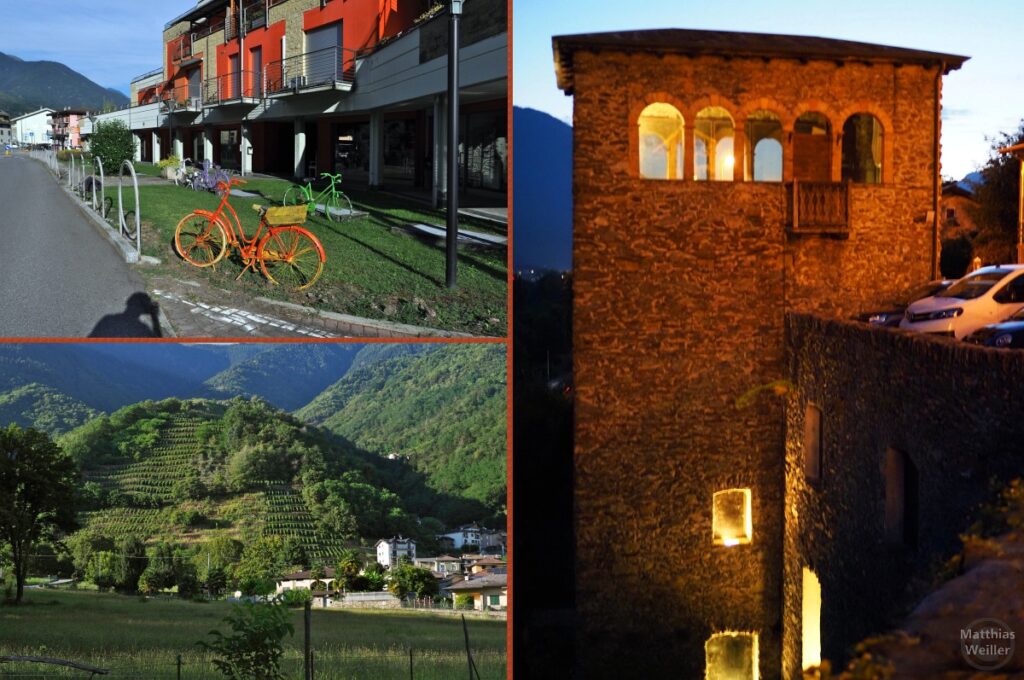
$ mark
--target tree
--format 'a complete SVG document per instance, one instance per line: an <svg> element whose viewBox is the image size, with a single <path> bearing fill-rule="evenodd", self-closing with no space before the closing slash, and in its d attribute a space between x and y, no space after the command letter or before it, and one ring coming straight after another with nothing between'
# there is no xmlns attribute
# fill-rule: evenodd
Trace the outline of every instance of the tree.
<svg viewBox="0 0 1024 680"><path fill-rule="evenodd" d="M115 586L116 580L116 562L114 553L110 551L96 551L91 557L89 564L87 576L102 592Z"/></svg>
<svg viewBox="0 0 1024 680"><path fill-rule="evenodd" d="M278 536L263 536L245 547L235 573L239 589L246 595L264 595L273 591L275 586L275 579L283 568L282 559L283 540Z"/></svg>
<svg viewBox="0 0 1024 680"><path fill-rule="evenodd" d="M287 607L279 605L246 603L233 606L233 611L224 619L234 633L227 635L215 629L208 634L214 638L211 642L201 640L198 644L219 656L212 662L228 680L280 680L284 678L280 670L280 662L283 655L283 641L286 635L294 635L294 628L290 622Z"/></svg>
<svg viewBox="0 0 1024 680"><path fill-rule="evenodd" d="M108 176L117 174L123 162L135 158L136 142L133 134L122 121L115 120L103 123L97 123L90 141L90 150L93 156L99 158L102 162L104 173Z"/></svg>
<svg viewBox="0 0 1024 680"><path fill-rule="evenodd" d="M1024 142L1024 121L1021 121L1017 130L1011 133L1002 133L992 141L989 160L981 170L983 183L976 185L974 191L977 207L971 215L980 232L975 240L975 251L982 250L990 256L984 259L1004 260L1008 258L1016 260L1012 245L1016 240L1019 180L1019 161L1013 156L998 152L999 148Z"/></svg>
<svg viewBox="0 0 1024 680"><path fill-rule="evenodd" d="M76 464L45 434L33 429L23 429L16 425L11 425L5 429L0 429L0 539L9 545L16 582L15 604L22 602L28 567L34 547L41 539L60 531L67 531L75 526L76 490L79 474Z"/></svg>
<svg viewBox="0 0 1024 680"><path fill-rule="evenodd" d="M130 535L118 538L113 552L114 556L114 587L121 592L135 592L138 588L139 580L148 565L145 543L138 536Z"/></svg>
<svg viewBox="0 0 1024 680"><path fill-rule="evenodd" d="M347 548L342 551L339 561L336 567L336 580L345 590L352 590L354 582L362 568L362 560L359 551L351 548Z"/></svg>
<svg viewBox="0 0 1024 680"><path fill-rule="evenodd" d="M439 592L437 580L429 570L416 567L404 561L390 571L388 589L398 597L403 598L411 594L418 598L431 597Z"/></svg>

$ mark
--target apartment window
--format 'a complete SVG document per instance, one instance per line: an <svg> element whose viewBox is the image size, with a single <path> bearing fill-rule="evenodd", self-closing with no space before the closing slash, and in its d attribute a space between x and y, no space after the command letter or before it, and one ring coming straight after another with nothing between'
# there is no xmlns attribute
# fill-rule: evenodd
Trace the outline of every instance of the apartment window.
<svg viewBox="0 0 1024 680"><path fill-rule="evenodd" d="M305 32L305 47L304 64L306 85L311 86L331 83L342 80L343 70L341 49L342 45L342 22L337 22Z"/></svg>
<svg viewBox="0 0 1024 680"><path fill-rule="evenodd" d="M823 113L811 111L801 114L795 122L793 140L793 178L799 181L824 182L831 182L832 143L832 130L828 119Z"/></svg>
<svg viewBox="0 0 1024 680"><path fill-rule="evenodd" d="M694 158L695 162L695 179L702 180L733 181L735 159L734 152L734 138L735 130L732 117L723 107L706 107L697 114L695 124Z"/></svg>
<svg viewBox="0 0 1024 680"><path fill-rule="evenodd" d="M905 452L891 448L886 451L884 470L885 482L885 502L884 531L885 539L889 544L915 547L917 540L918 488L918 473L915 465Z"/></svg>
<svg viewBox="0 0 1024 680"><path fill-rule="evenodd" d="M705 680L757 680L759 676L758 671L758 637L755 633L732 632L724 632L712 635L705 644L706 665L705 670Z"/></svg>
<svg viewBox="0 0 1024 680"><path fill-rule="evenodd" d="M806 479L810 481L819 481L821 477L823 428L822 421L822 413L819 407L808 403L805 410L804 429L804 439L803 466Z"/></svg>
<svg viewBox="0 0 1024 680"><path fill-rule="evenodd" d="M783 132L781 121L777 115L767 110L756 110L747 117L746 130L748 151L745 157L746 163L745 176L755 181L770 182L781 182L783 169L783 150L782 146Z"/></svg>
<svg viewBox="0 0 1024 680"><path fill-rule="evenodd" d="M730 489L713 493L713 544L729 547L750 543L752 539L751 489Z"/></svg>
<svg viewBox="0 0 1024 680"><path fill-rule="evenodd" d="M684 175L683 167L684 155L684 118L675 107L670 104L660 102L651 104L642 111L638 119L639 135L639 160L641 177L655 179L682 179Z"/></svg>
<svg viewBox="0 0 1024 680"><path fill-rule="evenodd" d="M858 183L877 184L882 183L883 154L883 128L876 116L866 113L860 113L850 116L844 124L842 146L842 179Z"/></svg>

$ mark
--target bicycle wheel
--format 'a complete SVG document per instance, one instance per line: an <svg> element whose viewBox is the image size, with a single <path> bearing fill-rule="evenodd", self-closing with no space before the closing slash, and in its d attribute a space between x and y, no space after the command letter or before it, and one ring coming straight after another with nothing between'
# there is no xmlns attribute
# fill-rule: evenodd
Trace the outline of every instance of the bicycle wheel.
<svg viewBox="0 0 1024 680"><path fill-rule="evenodd" d="M307 202L304 192L301 187L291 186L285 193L283 201L283 205L287 206L294 205L300 205Z"/></svg>
<svg viewBox="0 0 1024 680"><path fill-rule="evenodd" d="M177 226L174 238L175 247L178 253L184 260L197 267L205 267L213 265L223 258L227 249L228 240L223 226L217 221L206 215L198 213L191 213L182 219Z"/></svg>
<svg viewBox="0 0 1024 680"><path fill-rule="evenodd" d="M350 200L343 192L336 192L328 198L325 205L328 219L332 221L339 222L346 220L351 219L353 215L353 208Z"/></svg>
<svg viewBox="0 0 1024 680"><path fill-rule="evenodd" d="M257 249L257 259L265 276L272 282L284 286L290 290L301 291L313 285L322 273L325 257L323 247L314 234L299 226L274 227L260 242Z"/></svg>

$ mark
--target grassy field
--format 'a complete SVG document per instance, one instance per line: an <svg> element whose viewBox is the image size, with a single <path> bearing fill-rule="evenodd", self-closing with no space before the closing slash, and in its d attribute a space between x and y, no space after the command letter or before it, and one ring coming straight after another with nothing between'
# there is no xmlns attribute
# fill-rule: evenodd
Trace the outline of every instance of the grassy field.
<svg viewBox="0 0 1024 680"><path fill-rule="evenodd" d="M261 273L249 272L235 281L243 266L237 255L211 269L197 269L182 261L173 250L173 233L180 219L197 207L213 211L220 201L213 193L197 192L170 184L140 186L143 228L143 253L161 259L165 265L150 271L207 281L216 286L308 305L321 309L367 317L483 335L505 335L506 321L507 270L504 250L461 250L459 260L458 287L452 291L445 287L445 252L442 244L415 238L399 228L410 222L444 225L444 213L381 192L348 192L356 210L367 214L336 224L317 214L305 224L322 241L328 258L320 281L311 289L294 295L268 283ZM274 179L250 179L242 189L262 195L257 198L231 198L247 235L253 235L259 223L252 204L280 204L291 182ZM493 231L486 223L462 219L467 228L483 231ZM126 211L133 210L133 198L125 194ZM116 213L116 189L113 193Z"/></svg>
<svg viewBox="0 0 1024 680"><path fill-rule="evenodd" d="M205 680L222 677L195 642L206 638L210 629L228 630L221 622L231 606L222 602L200 603L162 599L149 599L91 592L27 590L25 606L0 606L0 655L35 655L68 659L112 670L109 678L176 678L176 655L182 655L182 678ZM319 680L409 680L409 648L413 650L413 680L445 680L466 677L467 669L461 620L457 617L408 612L314 610L312 624L315 676ZM502 680L505 676L505 622L469 618L468 624L472 653L482 680ZM301 678L302 610L292 612L296 635L288 640L284 668L287 678ZM0 677L84 677L55 667L24 664L0 664Z"/></svg>

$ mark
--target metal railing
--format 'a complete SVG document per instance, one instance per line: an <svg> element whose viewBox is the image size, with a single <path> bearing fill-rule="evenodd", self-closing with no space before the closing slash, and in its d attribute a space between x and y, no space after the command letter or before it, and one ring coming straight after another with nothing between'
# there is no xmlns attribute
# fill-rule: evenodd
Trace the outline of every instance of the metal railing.
<svg viewBox="0 0 1024 680"><path fill-rule="evenodd" d="M133 241L136 249L136 257L141 256L141 223L138 179L132 161L125 159L120 168L118 182L118 226L120 233ZM124 209L123 190L126 169L128 170L134 191L134 201L133 208L135 227L134 232L129 232L127 214Z"/></svg>
<svg viewBox="0 0 1024 680"><path fill-rule="evenodd" d="M170 54L172 62L176 63L192 57L192 37L190 33L185 33L172 41L169 45Z"/></svg>
<svg viewBox="0 0 1024 680"><path fill-rule="evenodd" d="M164 90L159 96L159 101L163 104L163 108L169 112L181 111L194 112L200 111L203 103L202 90L201 86L191 86L187 83Z"/></svg>
<svg viewBox="0 0 1024 680"><path fill-rule="evenodd" d="M849 235L849 183L825 183L793 181L791 187L791 231L795 233L826 233L842 235Z"/></svg>
<svg viewBox="0 0 1024 680"><path fill-rule="evenodd" d="M247 70L218 75L205 81L202 94L204 104L211 105L248 98L257 98L261 96L261 82L258 74Z"/></svg>
<svg viewBox="0 0 1024 680"><path fill-rule="evenodd" d="M283 60L268 63L265 69L266 94L271 95L324 87L339 87L346 90L350 89L355 79L355 68L357 52L338 47L333 47L297 55Z"/></svg>
<svg viewBox="0 0 1024 680"><path fill-rule="evenodd" d="M216 32L225 28L225 16L221 15L217 15L208 18L206 22L199 28L191 33L193 42L211 35Z"/></svg>
<svg viewBox="0 0 1024 680"><path fill-rule="evenodd" d="M267 6L264 0L256 0L249 3L244 6L242 15L244 19L244 30L246 34L254 29L266 26L267 22Z"/></svg>

